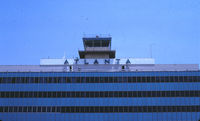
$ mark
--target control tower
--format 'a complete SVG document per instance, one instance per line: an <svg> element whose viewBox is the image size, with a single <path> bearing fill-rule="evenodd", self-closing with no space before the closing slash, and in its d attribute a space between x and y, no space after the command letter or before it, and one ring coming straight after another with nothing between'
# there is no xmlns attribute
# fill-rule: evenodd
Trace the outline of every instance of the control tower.
<svg viewBox="0 0 200 121"><path fill-rule="evenodd" d="M98 59L96 58L101 59L111 59L115 58L115 54L116 52L115 50L111 50L111 37L103 37L95 36L97 37L94 37L90 38L92 37L86 38L84 36L83 41L84 47L84 51L79 51L80 60L81 59Z"/></svg>

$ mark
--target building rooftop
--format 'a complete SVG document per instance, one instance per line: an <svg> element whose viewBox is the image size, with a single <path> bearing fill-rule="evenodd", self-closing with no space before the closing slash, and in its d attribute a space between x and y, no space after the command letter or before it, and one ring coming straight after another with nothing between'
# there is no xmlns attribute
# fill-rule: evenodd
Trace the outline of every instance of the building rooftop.
<svg viewBox="0 0 200 121"><path fill-rule="evenodd" d="M80 58L66 59L67 58L53 59L49 58L45 59L40 59L40 65L0 65L0 72L128 72L149 71L199 71L199 65L197 64L155 64L155 60L152 58L115 58L115 50L111 50L111 42L112 38L110 37L101 37L98 36L94 37L84 37L83 40L84 50L80 51L79 52L78 50Z"/></svg>
<svg viewBox="0 0 200 121"><path fill-rule="evenodd" d="M31 65L0 65L0 72L132 72L151 71L199 71L199 67L198 64L132 64L128 65L118 64L91 64L87 65L79 64L75 64L73 65Z"/></svg>

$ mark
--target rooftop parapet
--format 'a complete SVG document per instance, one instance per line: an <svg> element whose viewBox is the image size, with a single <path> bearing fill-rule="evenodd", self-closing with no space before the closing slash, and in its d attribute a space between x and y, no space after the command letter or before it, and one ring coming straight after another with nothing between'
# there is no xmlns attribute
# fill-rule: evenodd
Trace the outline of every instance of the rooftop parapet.
<svg viewBox="0 0 200 121"><path fill-rule="evenodd" d="M157 71L155 72L162 71L176 71L174 72L183 71L195 71L199 72L199 65L197 64L147 64L136 64L138 65L132 64L128 65L120 64L98 64L86 65L82 65L76 64L78 65L0 65L0 72L4 72L5 74L8 72L140 72L147 71L152 72Z"/></svg>
<svg viewBox="0 0 200 121"><path fill-rule="evenodd" d="M57 59L51 59L47 58L49 59L40 59L40 65L102 65L106 64L106 65L110 64L108 65L122 64L126 64L130 65L131 64L155 64L155 60L152 58L125 58L109 59L81 59L77 58L73 59L63 59L65 58Z"/></svg>

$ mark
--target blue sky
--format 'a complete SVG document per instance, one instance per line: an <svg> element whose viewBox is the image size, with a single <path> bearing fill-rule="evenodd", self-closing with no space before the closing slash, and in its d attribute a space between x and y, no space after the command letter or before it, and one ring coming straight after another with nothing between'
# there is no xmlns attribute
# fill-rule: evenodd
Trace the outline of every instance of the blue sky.
<svg viewBox="0 0 200 121"><path fill-rule="evenodd" d="M117 51L117 57L133 57L137 58L144 57L150 57L150 46L152 45L153 56L156 60L156 63L163 64L200 64L200 0L0 0L0 65L26 65L39 64L39 59L48 57L55 58L61 58L65 52L67 58L78 57L77 49L83 49L82 42L82 38L84 34L110 34L112 37L112 48Z"/></svg>

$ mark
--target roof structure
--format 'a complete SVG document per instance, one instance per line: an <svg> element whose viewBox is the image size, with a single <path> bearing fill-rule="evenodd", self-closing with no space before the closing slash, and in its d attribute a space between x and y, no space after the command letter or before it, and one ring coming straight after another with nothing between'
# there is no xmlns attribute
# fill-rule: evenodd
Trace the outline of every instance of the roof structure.
<svg viewBox="0 0 200 121"><path fill-rule="evenodd" d="M115 50L111 50L111 42L112 38L110 37L101 37L97 36L95 37L84 37L83 40L84 50L82 51L78 51L79 53L80 58L76 58L68 59L64 58L56 59L46 58L48 59L40 59L40 65L0 65L0 72L123 72L131 72L152 71L199 71L199 65L197 64L155 64L155 60L152 58L116 58L115 55Z"/></svg>
<svg viewBox="0 0 200 121"><path fill-rule="evenodd" d="M79 57L82 59L90 58L91 59L95 58L102 59L100 58L108 59L115 58L115 52L116 54L115 50L111 50L111 39L113 38L109 37L101 37L98 36L94 37L89 37L89 38L87 37L83 38L84 51L83 49L83 51L79 51Z"/></svg>

